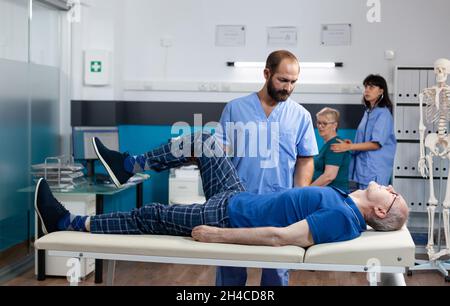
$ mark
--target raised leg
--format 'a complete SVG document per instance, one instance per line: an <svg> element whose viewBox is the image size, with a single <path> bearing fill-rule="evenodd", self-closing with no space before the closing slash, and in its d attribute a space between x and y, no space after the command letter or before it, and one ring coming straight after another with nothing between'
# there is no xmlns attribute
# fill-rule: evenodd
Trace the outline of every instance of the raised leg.
<svg viewBox="0 0 450 306"><path fill-rule="evenodd" d="M233 190L240 191L245 191L236 170L231 161L225 154L221 146L216 142L216 138L208 134L197 133L178 138L170 143L157 148L142 155L135 156L133 162L134 172L140 172L146 170L150 170L161 171L180 166L193 161L198 162L202 179L205 196L207 200L219 193Z"/></svg>

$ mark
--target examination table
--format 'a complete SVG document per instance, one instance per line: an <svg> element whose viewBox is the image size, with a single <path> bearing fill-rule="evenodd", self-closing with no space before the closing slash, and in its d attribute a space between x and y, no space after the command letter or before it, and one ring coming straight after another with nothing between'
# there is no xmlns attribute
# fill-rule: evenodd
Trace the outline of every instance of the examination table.
<svg viewBox="0 0 450 306"><path fill-rule="evenodd" d="M389 232L376 232L370 229L356 239L348 241L316 245L306 249L294 246L273 247L265 246L255 246L196 242L191 237L148 235L103 235L75 232L55 232L44 236L35 242L36 249L46 251L48 256L61 256L75 259L90 258L107 260L107 285L113 284L116 261L130 261L181 264L285 269L298 270L365 272L370 285L405 285L404 275L409 267L414 266L415 256L415 246L408 229L405 227L399 231ZM79 279L72 279L72 285L76 285Z"/></svg>

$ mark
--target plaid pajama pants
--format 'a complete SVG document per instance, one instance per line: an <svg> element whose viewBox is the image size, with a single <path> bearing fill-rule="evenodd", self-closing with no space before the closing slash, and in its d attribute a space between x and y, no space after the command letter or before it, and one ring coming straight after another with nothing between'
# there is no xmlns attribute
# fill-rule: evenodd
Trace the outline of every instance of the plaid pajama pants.
<svg viewBox="0 0 450 306"><path fill-rule="evenodd" d="M178 152L190 147L190 152L200 152L203 148L203 154L197 158L202 179L205 196L207 201L203 204L183 205L174 205L170 206L157 203L153 203L130 212L120 212L95 216L91 217L91 232L99 234L152 234L186 236L190 236L193 228L199 225L207 225L219 227L229 227L229 219L227 211L228 198L245 190L233 165L228 157L214 154L220 150L225 154L210 134L194 134L182 138L177 141L166 144L138 157L145 159L145 169L140 169L136 166L135 171L151 169L157 171L161 171L188 164L191 160L184 155L177 157L172 154L171 148L179 148Z"/></svg>

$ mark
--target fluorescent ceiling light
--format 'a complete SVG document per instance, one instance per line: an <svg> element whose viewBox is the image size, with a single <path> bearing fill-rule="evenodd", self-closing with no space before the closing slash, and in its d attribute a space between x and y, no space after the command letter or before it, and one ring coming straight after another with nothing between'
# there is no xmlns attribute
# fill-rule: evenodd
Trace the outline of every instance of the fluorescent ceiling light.
<svg viewBox="0 0 450 306"><path fill-rule="evenodd" d="M328 68L343 67L343 63L341 62L303 62L305 63L300 62L300 67L303 68Z"/></svg>
<svg viewBox="0 0 450 306"><path fill-rule="evenodd" d="M343 67L343 63L341 62L300 62L300 67L303 68L328 68ZM227 62L227 66L231 67L242 68L265 68L266 63L264 62Z"/></svg>
<svg viewBox="0 0 450 306"><path fill-rule="evenodd" d="M227 65L231 67L242 68L265 68L266 63L262 62L227 62Z"/></svg>

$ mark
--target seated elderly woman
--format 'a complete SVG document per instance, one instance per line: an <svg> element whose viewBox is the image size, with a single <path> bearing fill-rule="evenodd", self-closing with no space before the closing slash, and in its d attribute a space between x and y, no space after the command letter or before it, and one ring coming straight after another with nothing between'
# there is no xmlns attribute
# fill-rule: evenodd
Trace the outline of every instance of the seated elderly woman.
<svg viewBox="0 0 450 306"><path fill-rule="evenodd" d="M336 153L331 150L331 145L340 142L337 133L339 125L340 113L336 110L328 107L321 110L316 116L317 120L316 123L318 128L319 134L323 139L325 143L321 149L319 155L314 158L314 169L315 167L312 186L325 186L336 187L344 191L348 191L349 185L349 176L350 152Z"/></svg>
<svg viewBox="0 0 450 306"><path fill-rule="evenodd" d="M184 138L183 143L169 143L139 156L132 156L109 150L95 137L94 142L95 151L116 185L121 186L135 173L149 169L158 171L167 170L191 162L192 156L178 156L177 148L186 147L190 144L190 151L203 147L206 155L194 158L199 165L207 201L203 204L169 206L156 203L132 211L93 216L75 216L65 209L53 196L45 180L41 179L36 187L35 204L38 215L42 222L43 232L47 234L56 231L86 231L96 234L148 234L190 236L201 242L209 242L275 246L292 245L306 247L316 244L349 240L358 237L366 228L366 224L379 231L391 231L400 229L408 218L408 209L405 199L390 186L384 187L372 182L367 189L348 194L338 189L329 187L316 187L296 188L273 194L259 195L246 192L232 163L227 157L215 156L209 146L212 138L206 134L192 139Z"/></svg>

